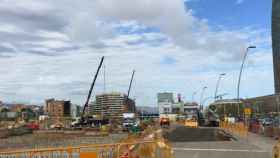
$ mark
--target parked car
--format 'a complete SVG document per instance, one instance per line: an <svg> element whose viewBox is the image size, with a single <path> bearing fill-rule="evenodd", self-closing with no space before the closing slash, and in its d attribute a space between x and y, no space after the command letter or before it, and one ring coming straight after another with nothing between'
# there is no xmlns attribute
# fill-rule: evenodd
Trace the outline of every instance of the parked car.
<svg viewBox="0 0 280 158"><path fill-rule="evenodd" d="M264 118L262 121L262 125L265 126L269 126L273 125L273 119L271 118Z"/></svg>

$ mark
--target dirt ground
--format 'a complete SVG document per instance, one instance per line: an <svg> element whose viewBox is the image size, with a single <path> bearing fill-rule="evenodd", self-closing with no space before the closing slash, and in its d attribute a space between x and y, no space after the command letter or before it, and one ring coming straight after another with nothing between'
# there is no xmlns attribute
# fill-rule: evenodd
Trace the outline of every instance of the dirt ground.
<svg viewBox="0 0 280 158"><path fill-rule="evenodd" d="M37 133L35 134L29 134L21 136L15 136L7 138L0 139L0 151L13 151L16 149L30 149L39 148L58 147L77 146L81 145L94 144L103 144L114 143L119 142L119 141L127 136L128 135L124 133L116 134L111 134L107 136L101 136L85 135L58 133L51 133L45 134L41 133Z"/></svg>

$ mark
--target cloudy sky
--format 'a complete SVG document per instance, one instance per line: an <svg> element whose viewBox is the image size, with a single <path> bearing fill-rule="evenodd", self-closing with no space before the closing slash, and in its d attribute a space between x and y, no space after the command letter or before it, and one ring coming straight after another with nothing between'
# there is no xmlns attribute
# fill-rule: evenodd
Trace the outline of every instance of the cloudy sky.
<svg viewBox="0 0 280 158"><path fill-rule="evenodd" d="M270 30L271 0L257 1L253 3L249 0L110 0L23 0L0 0L0 100L7 102L42 103L47 98L54 97L58 99L71 99L74 103L83 104L85 100L89 87L101 57L105 55L105 67L101 72L94 90L94 94L98 93L116 91L125 92L127 91L132 70L136 70L131 96L136 99L138 105L156 105L156 93L166 91L182 94L184 100L191 100L194 90L199 94L194 98L199 102L201 87L208 86L204 97L213 96L219 73L227 73L221 82L219 93L228 93L227 98L236 97L236 88L238 76L238 72L245 49L249 45L256 45L257 49L251 50L245 66L240 95L245 98L274 93Z"/></svg>

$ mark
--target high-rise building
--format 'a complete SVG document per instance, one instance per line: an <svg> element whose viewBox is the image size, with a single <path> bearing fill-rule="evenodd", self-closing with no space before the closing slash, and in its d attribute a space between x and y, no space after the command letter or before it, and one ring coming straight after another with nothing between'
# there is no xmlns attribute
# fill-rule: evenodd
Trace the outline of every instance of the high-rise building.
<svg viewBox="0 0 280 158"><path fill-rule="evenodd" d="M105 94L97 95L96 96L96 101L92 103L92 110L93 114L95 114L103 116L103 117L106 116L109 118L121 118L123 113L132 112L136 112L135 101L131 99L127 99L127 96L123 94L119 93L103 93Z"/></svg>
<svg viewBox="0 0 280 158"><path fill-rule="evenodd" d="M280 93L280 1L278 0L273 0L272 9L272 38L273 56L274 74L274 81L275 93L278 94Z"/></svg>
<svg viewBox="0 0 280 158"><path fill-rule="evenodd" d="M157 97L158 103L165 102L174 103L173 94L174 93L164 92L162 93L158 93Z"/></svg>

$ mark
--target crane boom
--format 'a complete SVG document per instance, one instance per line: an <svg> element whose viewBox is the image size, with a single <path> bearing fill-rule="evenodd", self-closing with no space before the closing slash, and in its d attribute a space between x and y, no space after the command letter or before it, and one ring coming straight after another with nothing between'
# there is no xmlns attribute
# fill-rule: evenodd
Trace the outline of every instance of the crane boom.
<svg viewBox="0 0 280 158"><path fill-rule="evenodd" d="M132 84L134 78L135 70L133 70L130 82L129 87L127 94L127 100L129 97Z"/></svg>
<svg viewBox="0 0 280 158"><path fill-rule="evenodd" d="M104 58L104 55L101 59L101 60L96 73L94 77L93 81L89 90L89 91L86 102L85 102L82 113L81 117L83 118L84 116L85 110L88 106L89 101L91 97L92 91L96 81L98 74L103 62Z"/></svg>

